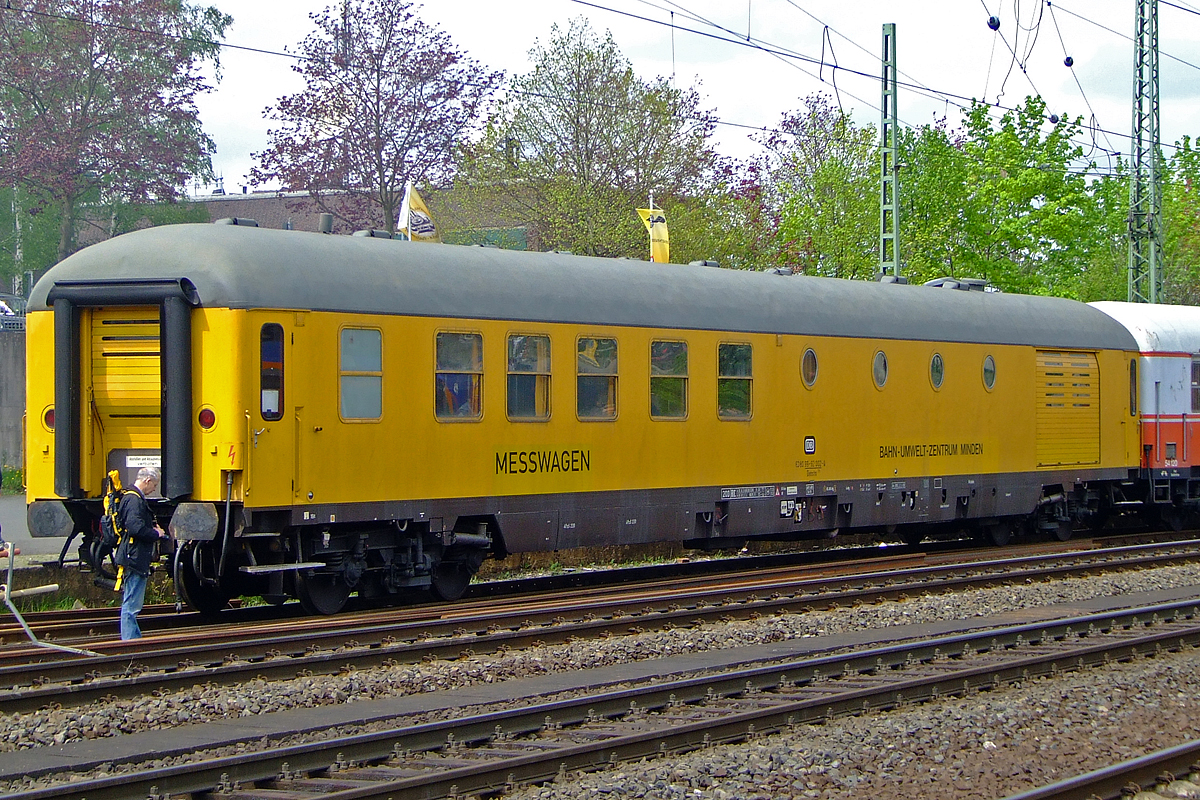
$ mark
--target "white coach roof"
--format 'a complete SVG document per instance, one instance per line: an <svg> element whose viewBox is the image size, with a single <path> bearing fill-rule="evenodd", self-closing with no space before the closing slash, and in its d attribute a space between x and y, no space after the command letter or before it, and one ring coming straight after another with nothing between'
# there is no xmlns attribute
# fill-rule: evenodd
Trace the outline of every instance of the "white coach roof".
<svg viewBox="0 0 1200 800"><path fill-rule="evenodd" d="M1141 352L1185 353L1200 354L1200 307L1156 304L1113 302L1106 301L1089 304L1121 323L1135 338Z"/></svg>

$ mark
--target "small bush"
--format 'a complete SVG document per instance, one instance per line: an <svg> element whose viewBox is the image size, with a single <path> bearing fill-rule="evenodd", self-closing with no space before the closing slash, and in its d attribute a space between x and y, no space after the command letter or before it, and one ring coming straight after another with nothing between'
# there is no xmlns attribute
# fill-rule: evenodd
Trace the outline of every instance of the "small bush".
<svg viewBox="0 0 1200 800"><path fill-rule="evenodd" d="M18 468L5 465L0 468L0 494L14 494L22 491L23 479L22 471Z"/></svg>

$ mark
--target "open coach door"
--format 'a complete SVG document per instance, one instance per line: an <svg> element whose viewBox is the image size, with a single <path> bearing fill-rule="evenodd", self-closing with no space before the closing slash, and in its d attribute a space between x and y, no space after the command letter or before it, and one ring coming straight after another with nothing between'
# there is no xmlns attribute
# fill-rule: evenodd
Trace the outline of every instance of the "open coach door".
<svg viewBox="0 0 1200 800"><path fill-rule="evenodd" d="M54 403L57 423L54 428L54 490L65 502L77 530L87 515L73 510L102 496L108 470L117 470L126 486L132 484L140 467L155 466L161 468L160 499L177 502L193 492L191 324L191 309L200 302L194 286L186 279L167 280L58 281L47 295L54 312ZM99 537L86 529L81 555L97 569L102 567Z"/></svg>

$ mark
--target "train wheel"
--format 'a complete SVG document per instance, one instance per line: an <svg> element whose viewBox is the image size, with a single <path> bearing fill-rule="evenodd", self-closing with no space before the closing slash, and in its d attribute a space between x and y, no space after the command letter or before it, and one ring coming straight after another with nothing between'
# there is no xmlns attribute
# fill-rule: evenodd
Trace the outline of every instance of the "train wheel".
<svg viewBox="0 0 1200 800"><path fill-rule="evenodd" d="M1161 509L1160 515L1162 522L1174 532L1181 532L1185 526L1186 520L1185 513L1180 509L1173 506L1168 506Z"/></svg>
<svg viewBox="0 0 1200 800"><path fill-rule="evenodd" d="M1012 535L1012 527L1004 523L994 523L984 527L984 533L988 541L995 546L1001 547L1008 544Z"/></svg>
<svg viewBox="0 0 1200 800"><path fill-rule="evenodd" d="M341 575L324 573L307 574L298 571L296 578L297 594L300 602L305 611L311 614L328 615L336 614L344 608L351 593L351 588L342 580Z"/></svg>
<svg viewBox="0 0 1200 800"><path fill-rule="evenodd" d="M214 614L227 607L230 598L218 588L203 579L207 567L208 574L215 574L215 560L212 548L200 541L186 541L180 545L181 551L178 560L179 573L177 581L181 593L186 603L200 613L206 615Z"/></svg>
<svg viewBox="0 0 1200 800"><path fill-rule="evenodd" d="M1071 521L1067 520L1068 521L1060 521L1054 531L1056 539L1063 542L1067 541L1072 538L1073 530L1073 525Z"/></svg>
<svg viewBox="0 0 1200 800"><path fill-rule="evenodd" d="M435 598L445 601L454 601L460 599L465 593L470 583L473 574L462 562L450 561L441 561L434 569L431 575L431 591Z"/></svg>

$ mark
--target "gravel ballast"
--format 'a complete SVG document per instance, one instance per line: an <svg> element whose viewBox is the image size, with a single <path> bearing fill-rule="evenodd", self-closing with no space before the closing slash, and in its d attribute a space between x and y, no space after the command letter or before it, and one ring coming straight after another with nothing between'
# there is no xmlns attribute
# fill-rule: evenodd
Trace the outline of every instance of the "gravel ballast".
<svg viewBox="0 0 1200 800"><path fill-rule="evenodd" d="M720 746L668 758L621 765L616 769L570 776L569 784L527 788L509 795L514 800L568 800L581 797L618 797L672 800L707 798L714 800L778 800L782 798L870 798L874 800L946 800L993 800L1200 737L1200 651L1190 651L1028 682L957 699L807 726L745 744Z"/></svg>
<svg viewBox="0 0 1200 800"><path fill-rule="evenodd" d="M1200 655L1192 651L1126 664L896 712L842 720L748 743L582 776L570 786L526 789L521 797L577 797L583 785L598 796L662 798L839 797L869 792L880 797L995 797L1196 737L1200 706ZM549 646L460 660L374 668L284 681L253 680L235 687L199 686L170 693L79 708L47 709L0 719L0 750L15 750L271 712L419 693L658 657L918 623L978 617L1099 597L1200 585L1200 564L924 596L866 606L768 617Z"/></svg>
<svg viewBox="0 0 1200 800"><path fill-rule="evenodd" d="M461 660L381 667L280 681L253 680L234 686L199 685L158 696L123 699L83 708L53 708L6 716L0 723L0 751L42 746L215 720L236 718L298 707L312 707L456 688L477 684L682 654L901 625L986 616L1027 608L1200 584L1200 565L1181 565L1157 569L924 596L866 606L775 616L601 639L589 639Z"/></svg>

